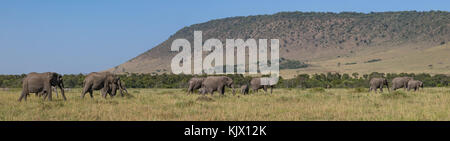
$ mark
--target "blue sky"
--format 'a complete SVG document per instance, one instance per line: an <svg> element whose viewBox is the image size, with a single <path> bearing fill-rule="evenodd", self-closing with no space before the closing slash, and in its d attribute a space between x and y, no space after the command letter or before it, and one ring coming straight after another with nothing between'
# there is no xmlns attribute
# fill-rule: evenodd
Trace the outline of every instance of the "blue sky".
<svg viewBox="0 0 450 141"><path fill-rule="evenodd" d="M0 0L0 74L15 74L52 71L66 74L85 73L104 70L120 64L148 50L162 42L178 30L186 26L215 19L236 16L243 16L265 14L272 14L283 11L301 11L334 12L351 11L360 12L407 11L411 10L424 11L434 10L449 11L450 0L375 0L371 1L359 0L317 0L313 1L289 0L250 0L246 1L240 0L199 0L195 1L167 0L156 1L112 0L82 0L72 1L50 0Z"/></svg>

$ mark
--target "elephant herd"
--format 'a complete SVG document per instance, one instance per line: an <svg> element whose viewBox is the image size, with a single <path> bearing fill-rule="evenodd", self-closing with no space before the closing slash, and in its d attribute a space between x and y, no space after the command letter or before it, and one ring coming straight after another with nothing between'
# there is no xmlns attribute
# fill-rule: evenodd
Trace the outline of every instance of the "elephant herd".
<svg viewBox="0 0 450 141"><path fill-rule="evenodd" d="M223 95L225 91L225 87L231 88L233 94L236 94L235 85L234 87L233 81L231 78L224 76L211 76L207 77L194 77L190 79L189 84L188 90L188 94L193 93L194 93L194 91L198 89L199 94L204 94L208 93L212 95L215 91ZM263 89L266 93L267 92L267 88L271 87L271 92L272 94L273 86L265 85L261 85L261 81L260 78L254 78L250 81L250 85L246 84L242 85L240 88L240 92L243 94L249 94L249 89L251 88L253 92L258 92L259 89Z"/></svg>
<svg viewBox="0 0 450 141"><path fill-rule="evenodd" d="M419 88L420 86L423 90L423 82L419 81L420 80L415 80L411 77L397 77L392 80L392 90L394 90L394 91L401 88L407 89L409 92L412 88L415 91L419 90ZM370 89L369 87L369 92L373 90L376 92L378 88L382 93L383 91L383 85L384 87L385 85L389 92L389 87L388 80L384 78L372 78L369 83Z"/></svg>
<svg viewBox="0 0 450 141"><path fill-rule="evenodd" d="M44 99L52 100L52 89L53 87L57 95L57 88L61 89L61 95L65 101L66 97L64 93L64 85L62 75L54 72L39 73L33 72L27 75L22 81L22 93L17 101L26 100L29 93L34 93L38 96L44 96ZM83 82L83 89L81 94L81 98L84 98L85 94L89 93L91 98L93 98L93 90L100 90L103 98L106 98L107 96L114 97L119 89L121 96L124 96L124 92L128 95L128 92L120 78L114 74L109 72L92 72L86 76ZM233 94L236 94L235 87L232 78L225 76L210 76L206 77L192 77L189 82L188 93L194 93L194 90L198 90L200 94L204 94L208 93L212 95L216 91L223 95L226 87L231 88ZM419 87L423 88L423 84L421 81L415 80L411 77L397 77L392 80L392 90L396 90L400 88L417 91ZM269 86L271 89L271 94L273 90L274 85L261 85L261 78L254 78L246 84L240 86L240 91L243 95L248 94L250 89L254 92L258 92L259 89L263 89L266 93ZM369 93L373 90L376 92L378 88L383 93L383 87L386 86L389 92L389 84L387 79L383 78L372 78L369 83Z"/></svg>
<svg viewBox="0 0 450 141"><path fill-rule="evenodd" d="M44 96L44 100L47 99L50 101L52 100L52 87L56 87L60 88L63 99L66 100L64 92L64 85L62 75L54 72L50 72L40 73L32 72L27 75L22 81L22 93L17 101L21 101L22 99L26 100L29 93L36 93L37 96L42 95ZM119 77L109 72L93 72L88 74L83 82L83 90L81 94L81 98L84 98L84 95L89 92L91 98L93 98L93 90L101 90L102 97L106 99L107 93L112 97L116 95L117 90L120 90L121 96L124 96L122 92L128 93L124 85L121 81ZM57 92L57 89L54 90Z"/></svg>

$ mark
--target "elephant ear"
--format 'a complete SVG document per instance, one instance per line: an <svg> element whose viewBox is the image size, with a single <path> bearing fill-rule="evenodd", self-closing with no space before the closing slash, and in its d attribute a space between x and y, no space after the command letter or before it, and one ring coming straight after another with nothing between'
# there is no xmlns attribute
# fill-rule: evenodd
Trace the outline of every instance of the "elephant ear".
<svg viewBox="0 0 450 141"><path fill-rule="evenodd" d="M54 77L53 78L54 74L50 72L47 72L47 78L51 83L53 81Z"/></svg>

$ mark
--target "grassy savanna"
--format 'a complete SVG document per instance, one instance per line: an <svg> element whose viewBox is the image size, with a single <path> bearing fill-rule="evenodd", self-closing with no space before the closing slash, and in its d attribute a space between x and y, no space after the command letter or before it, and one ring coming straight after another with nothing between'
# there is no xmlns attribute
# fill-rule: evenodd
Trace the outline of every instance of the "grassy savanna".
<svg viewBox="0 0 450 141"><path fill-rule="evenodd" d="M73 89L67 92L68 101L63 102L61 97L57 98L55 96L53 101L44 101L33 94L28 97L28 102L17 102L21 89L12 89L5 91L0 91L0 120L4 121L15 120L39 121L46 120L119 120L132 121L136 120L163 121L170 120L181 121L185 120L202 121L230 120L247 121L259 120L270 121L281 121L292 120L296 121L311 120L366 120L370 121L389 120L450 120L450 88L439 88L426 88L418 92L407 92L400 90L391 93L385 92L381 94L367 93L367 89L323 89L319 88L305 89L275 89L273 94L266 94L262 92L258 94L244 95L238 94L234 96L229 92L222 96L216 93L212 96L202 97L196 94L187 96L183 89L128 89L132 96L102 99L96 90L93 100L87 94L84 100L80 99L80 89Z"/></svg>
<svg viewBox="0 0 450 141"><path fill-rule="evenodd" d="M346 73L350 74L354 72L361 74L368 74L372 72L389 73L419 73L442 74L450 74L450 59L447 54L450 54L450 44L445 44L433 47L428 47L408 45L391 49L391 47L377 48L372 48L356 51L347 55L341 55L340 57L321 59L309 62L311 66L306 68L281 70L281 75L284 78L292 78L299 74L309 74L333 72ZM367 63L369 62L366 62L374 59L381 59L380 61Z"/></svg>

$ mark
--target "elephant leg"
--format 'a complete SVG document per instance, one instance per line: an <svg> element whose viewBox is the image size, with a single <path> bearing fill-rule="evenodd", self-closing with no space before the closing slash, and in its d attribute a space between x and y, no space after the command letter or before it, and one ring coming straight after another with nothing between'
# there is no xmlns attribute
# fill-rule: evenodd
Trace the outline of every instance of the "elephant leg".
<svg viewBox="0 0 450 141"><path fill-rule="evenodd" d="M89 93L92 100L93 98L93 90L91 90L93 89L89 90Z"/></svg>
<svg viewBox="0 0 450 141"><path fill-rule="evenodd" d="M64 89L61 87L63 86L59 87L61 90L61 96L62 96L64 101L66 101L67 100L65 94ZM57 90L56 89L56 91L57 91Z"/></svg>
<svg viewBox="0 0 450 141"><path fill-rule="evenodd" d="M381 94L383 92L383 88L381 86L380 90Z"/></svg>
<svg viewBox="0 0 450 141"><path fill-rule="evenodd" d="M405 82L403 86L405 87L403 87L405 91L408 87L406 83Z"/></svg>
<svg viewBox="0 0 450 141"><path fill-rule="evenodd" d="M225 92L225 86L222 86L220 89L221 92L220 92L223 96Z"/></svg>
<svg viewBox="0 0 450 141"><path fill-rule="evenodd" d="M214 92L215 91L211 89L209 90L208 90L211 95L212 96Z"/></svg>
<svg viewBox="0 0 450 141"><path fill-rule="evenodd" d="M27 98L28 92L29 91L23 90L21 95L18 100L20 103L23 98L26 102Z"/></svg>
<svg viewBox="0 0 450 141"><path fill-rule="evenodd" d="M101 91L101 93L102 97L106 99L106 98L107 93L104 87Z"/></svg>
<svg viewBox="0 0 450 141"><path fill-rule="evenodd" d="M109 94L111 99L115 96L111 93L106 93Z"/></svg>
<svg viewBox="0 0 450 141"><path fill-rule="evenodd" d="M52 101L52 97L51 90L47 92L46 95L48 95L47 98L49 101Z"/></svg>
<svg viewBox="0 0 450 141"><path fill-rule="evenodd" d="M85 95L89 90L86 86L83 88L83 90L81 94L81 98L83 99Z"/></svg>
<svg viewBox="0 0 450 141"><path fill-rule="evenodd" d="M58 99L59 95L58 97L58 91L56 87L54 87L55 94Z"/></svg>
<svg viewBox="0 0 450 141"><path fill-rule="evenodd" d="M43 95L43 99L46 100L48 96L46 92L44 90L42 93L41 92L39 97Z"/></svg>
<svg viewBox="0 0 450 141"><path fill-rule="evenodd" d="M194 93L193 92L193 91L192 87L189 87L187 93L188 94Z"/></svg>

